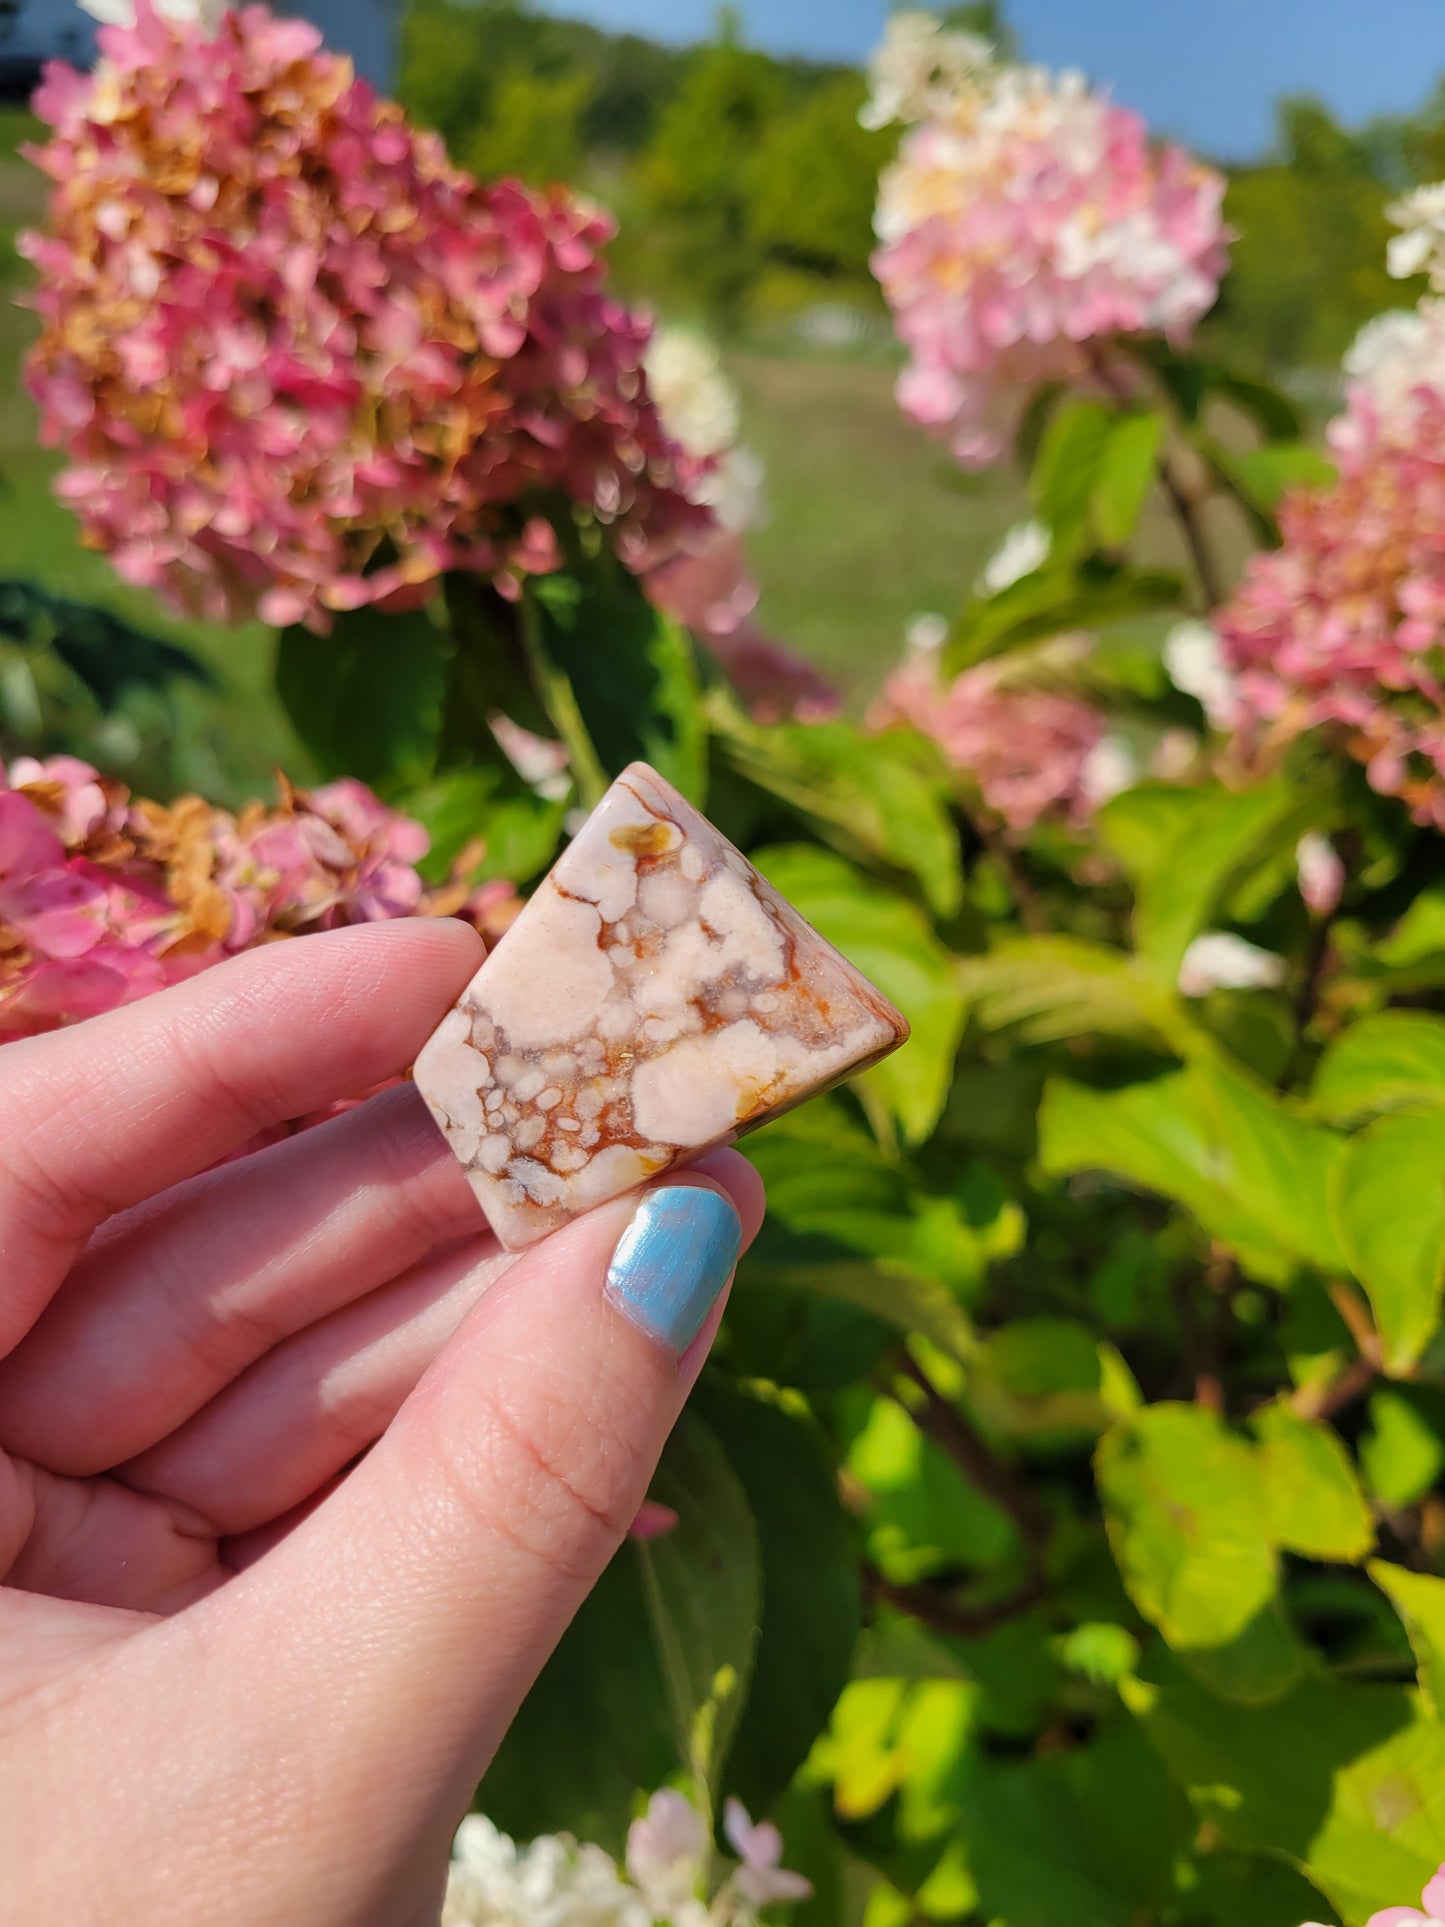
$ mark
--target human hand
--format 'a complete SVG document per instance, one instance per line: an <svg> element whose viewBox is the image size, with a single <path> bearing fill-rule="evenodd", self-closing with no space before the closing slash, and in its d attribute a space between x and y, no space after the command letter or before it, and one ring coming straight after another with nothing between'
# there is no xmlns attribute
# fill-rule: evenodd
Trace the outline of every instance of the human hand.
<svg viewBox="0 0 1445 1927"><path fill-rule="evenodd" d="M403 1070L480 961L480 940L459 923L408 920L267 946L124 1011L0 1051L0 1916L24 1923L431 1927L440 1909L450 1835L522 1697L632 1520L713 1333L740 1239L756 1233L763 1201L751 1166L726 1152L638 1200L616 1200L517 1258L500 1252L462 1175L409 1084L272 1148L217 1166L263 1127L313 1111Z"/></svg>

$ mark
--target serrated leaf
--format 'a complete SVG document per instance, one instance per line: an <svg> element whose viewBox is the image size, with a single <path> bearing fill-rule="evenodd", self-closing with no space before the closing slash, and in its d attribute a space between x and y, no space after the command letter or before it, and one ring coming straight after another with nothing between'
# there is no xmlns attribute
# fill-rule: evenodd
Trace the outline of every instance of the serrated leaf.
<svg viewBox="0 0 1445 1927"><path fill-rule="evenodd" d="M1132 569L1095 558L1075 572L1053 566L1025 577L996 596L970 603L958 621L943 656L943 673L954 676L972 665L1034 641L1079 630L1098 629L1117 622L1182 606L1183 584L1177 573Z"/></svg>
<svg viewBox="0 0 1445 1927"><path fill-rule="evenodd" d="M865 879L836 854L808 846L787 846L753 853L757 866L782 894L896 1004L912 1026L912 1040L891 1058L865 1074L861 1084L895 1120L908 1142L921 1143L933 1130L948 1094L965 1013L956 960L943 948L924 915L914 905Z"/></svg>
<svg viewBox="0 0 1445 1927"><path fill-rule="evenodd" d="M1368 1565L1369 1576L1392 1601L1404 1625L1416 1658L1421 1696L1437 1720L1445 1716L1445 1579L1377 1560Z"/></svg>
<svg viewBox="0 0 1445 1927"><path fill-rule="evenodd" d="M1281 1547L1316 1559L1358 1562L1372 1549L1375 1535L1371 1515L1344 1444L1327 1424L1295 1414L1286 1403L1273 1402L1256 1412L1250 1422L1260 1441L1261 1460L1274 1542Z"/></svg>
<svg viewBox="0 0 1445 1927"><path fill-rule="evenodd" d="M1265 1282L1284 1284L1302 1261L1328 1270L1341 1268L1341 1253L1330 1228L1326 1207L1329 1173L1341 1153L1341 1140L1301 1118L1263 1089L1216 1064L1200 1063L1168 1077L1101 1094L1061 1081L1049 1085L1040 1114L1040 1160L1055 1175L1087 1170L1106 1171L1175 1200L1193 1212L1207 1232L1233 1248L1247 1272Z"/></svg>
<svg viewBox="0 0 1445 1927"><path fill-rule="evenodd" d="M694 1414L686 1411L670 1438L650 1496L678 1514L675 1530L633 1548L641 1569L644 1596L672 1711L678 1755L703 1794L714 1790L748 1692L761 1614L761 1571L757 1530L745 1492L714 1433Z"/></svg>
<svg viewBox="0 0 1445 1927"><path fill-rule="evenodd" d="M1298 785L1275 782L1236 792L1218 788L1197 792L1194 806L1178 825L1152 873L1136 894L1135 927L1138 951L1160 981L1173 985L1188 946L1207 926L1244 875L1279 849L1290 846L1317 811L1318 798Z"/></svg>
<svg viewBox="0 0 1445 1927"><path fill-rule="evenodd" d="M331 636L316 636L301 628L286 629L277 640L276 690L294 727L325 778L352 775L370 783L415 781L431 772L441 728L442 705L452 653L452 641L423 611L388 616L368 607L337 618Z"/></svg>
<svg viewBox="0 0 1445 1927"><path fill-rule="evenodd" d="M1102 1439L1095 1465L1111 1544L1126 1587L1139 1610L1178 1648L1219 1648L1234 1640L1273 1599L1278 1574L1269 1536L1268 1502L1254 1452L1213 1414L1198 1406L1164 1403L1148 1407Z"/></svg>
<svg viewBox="0 0 1445 1927"><path fill-rule="evenodd" d="M929 907L940 917L952 916L962 902L963 884L959 839L946 803L947 788L932 744L923 746L907 731L865 737L853 724L782 725L763 731L729 716L722 742L730 761L747 779L794 809L843 855L868 866L880 864L916 880Z"/></svg>
<svg viewBox="0 0 1445 1927"><path fill-rule="evenodd" d="M1182 1051L1197 1038L1188 1017L1176 999L1123 954L1073 937L1049 936L1003 941L983 956L961 959L957 978L978 1022L990 1030L1016 1027L1025 1040L1039 1042L1097 1032L1171 1046Z"/></svg>
<svg viewBox="0 0 1445 1927"><path fill-rule="evenodd" d="M1326 1052L1317 1069L1311 1091L1312 1106L1319 1115L1344 1125L1397 1109L1445 1106L1445 1019L1419 1012L1386 1011L1367 1017L1345 1031Z"/></svg>
<svg viewBox="0 0 1445 1927"><path fill-rule="evenodd" d="M1380 1339L1385 1370L1404 1375L1416 1364L1439 1326L1442 1282L1445 1278L1445 1112L1382 1117L1349 1140L1336 1166L1330 1189L1330 1210L1344 1255L1369 1297Z"/></svg>
<svg viewBox="0 0 1445 1927"><path fill-rule="evenodd" d="M1143 1724L1174 1778L1218 1838L1239 1849L1284 1856L1309 1877L1352 1927L1362 1927L1371 1912L1417 1897L1436 1869L1445 1828L1445 1727L1429 1716L1415 1691L1306 1677L1286 1698L1258 1709L1218 1698L1160 1659L1161 1684L1141 1709Z"/></svg>

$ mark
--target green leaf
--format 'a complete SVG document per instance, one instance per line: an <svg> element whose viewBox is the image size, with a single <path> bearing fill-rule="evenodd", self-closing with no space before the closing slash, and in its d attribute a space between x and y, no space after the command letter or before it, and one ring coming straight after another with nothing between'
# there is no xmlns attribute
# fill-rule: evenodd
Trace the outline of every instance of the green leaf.
<svg viewBox="0 0 1445 1927"><path fill-rule="evenodd" d="M962 959L956 976L978 1022L991 1031L1016 1026L1025 1041L1042 1042L1099 1032L1184 1049L1198 1039L1189 1018L1171 992L1162 988L1124 954L1080 939L1060 935L1004 940L983 956Z"/></svg>
<svg viewBox="0 0 1445 1927"><path fill-rule="evenodd" d="M1352 1927L1362 1927L1372 1911L1414 1900L1437 1868L1445 1825L1445 1728L1430 1716L1413 1689L1306 1678L1284 1699L1258 1709L1217 1698L1159 1657L1161 1687L1134 1695L1148 1736L1215 1836L1238 1849L1284 1856L1313 1881Z"/></svg>
<svg viewBox="0 0 1445 1927"><path fill-rule="evenodd" d="M1384 1506L1398 1510L1414 1504L1429 1491L1445 1466L1445 1440L1420 1405L1418 1392L1381 1386L1372 1393L1368 1404L1370 1427L1360 1444L1361 1469L1371 1492Z"/></svg>
<svg viewBox="0 0 1445 1927"><path fill-rule="evenodd" d="M544 800L522 781L509 764L498 763L446 772L400 798L406 812L421 821L431 835L431 850L423 867L429 881L440 882L463 851L480 840L485 846L484 854L469 874L476 883L499 877L524 886L543 873L554 858L562 831L565 802Z"/></svg>
<svg viewBox="0 0 1445 1927"><path fill-rule="evenodd" d="M1154 483L1156 466L1166 424L1162 414L1141 411L1114 422L1099 466L1092 497L1092 521L1099 540L1104 548L1121 549L1133 535Z"/></svg>
<svg viewBox="0 0 1445 1927"><path fill-rule="evenodd" d="M1291 844L1317 812L1318 797L1296 784L1273 782L1236 792L1217 787L1196 792L1194 806L1178 824L1151 875L1138 887L1134 925L1139 952L1159 979L1173 986L1189 944L1204 930L1249 869Z"/></svg>
<svg viewBox="0 0 1445 1927"><path fill-rule="evenodd" d="M368 608L337 617L332 635L320 638L297 626L281 632L277 645L276 689L291 722L325 778L350 774L372 784L413 783L430 772L436 755L452 642L425 611L390 616Z"/></svg>
<svg viewBox="0 0 1445 1927"><path fill-rule="evenodd" d="M1209 1234L1231 1247L1249 1274L1269 1283L1285 1284L1300 1262L1338 1271L1342 1261L1326 1210L1329 1172L1341 1154L1341 1142L1332 1133L1305 1121L1263 1089L1217 1064L1199 1063L1171 1076L1102 1094L1060 1080L1049 1085L1040 1114L1040 1160L1054 1176L1085 1170L1106 1171L1186 1206Z"/></svg>
<svg viewBox="0 0 1445 1927"><path fill-rule="evenodd" d="M1422 890L1390 935L1374 947L1374 955L1378 961L1392 968L1408 967L1445 953L1445 889L1437 888Z"/></svg>
<svg viewBox="0 0 1445 1927"><path fill-rule="evenodd" d="M1217 1696L1250 1705L1264 1705L1276 1701L1296 1685L1306 1670L1306 1652L1287 1621L1277 1598L1258 1611L1243 1630L1221 1646L1178 1650L1178 1656L1190 1673Z"/></svg>
<svg viewBox="0 0 1445 1927"><path fill-rule="evenodd" d="M1281 1547L1319 1560L1358 1562L1373 1548L1375 1534L1371 1515L1347 1452L1337 1434L1322 1422L1298 1416L1287 1404L1276 1401L1255 1412L1251 1423L1261 1443L1261 1458L1274 1542Z"/></svg>
<svg viewBox="0 0 1445 1927"><path fill-rule="evenodd" d="M1154 877L1164 865L1184 823L1191 819L1200 799L1196 789L1146 780L1124 791L1104 805L1094 820L1102 845L1116 857L1136 886Z"/></svg>
<svg viewBox="0 0 1445 1927"><path fill-rule="evenodd" d="M1082 629L1098 629L1139 616L1179 609L1183 600L1183 585L1177 573L1133 569L1095 557L1075 571L1052 566L1025 577L995 596L971 601L959 619L943 655L943 673L952 676L977 663L1033 641Z"/></svg>
<svg viewBox="0 0 1445 1927"><path fill-rule="evenodd" d="M730 761L751 782L788 805L840 853L865 866L879 865L916 879L928 906L940 917L952 916L963 899L960 841L946 805L947 785L932 745L924 747L908 732L894 731L867 737L852 724L782 725L764 731L729 714L723 741Z"/></svg>
<svg viewBox="0 0 1445 1927"><path fill-rule="evenodd" d="M1059 1446L1097 1437L1110 1423L1099 1344L1085 1326L1062 1318L1022 1318L1003 1327L987 1338L968 1376L968 1400L978 1419L989 1432L1030 1441L1037 1446Z"/></svg>
<svg viewBox="0 0 1445 1927"><path fill-rule="evenodd" d="M1096 1469L1111 1544L1126 1586L1137 1607L1177 1648L1218 1648L1235 1639L1274 1598L1277 1566L1271 1544L1268 1500L1254 1452L1212 1413L1198 1406L1163 1403L1149 1407L1105 1437L1098 1450Z"/></svg>
<svg viewBox="0 0 1445 1927"><path fill-rule="evenodd" d="M638 1790L660 1787L679 1767L666 1695L650 1630L635 1548L627 1546L617 1555L568 1628L504 1738L481 1789L480 1804L499 1827L525 1841L541 1832L568 1831L620 1854Z"/></svg>
<svg viewBox="0 0 1445 1927"><path fill-rule="evenodd" d="M678 1513L676 1530L634 1548L642 1573L644 1595L672 1711L679 1758L686 1764L700 1793L711 1797L748 1692L761 1613L761 1577L758 1533L745 1491L713 1432L694 1414L685 1412L669 1441L650 1496Z"/></svg>
<svg viewBox="0 0 1445 1927"><path fill-rule="evenodd" d="M687 632L651 605L634 577L612 566L579 565L577 570L536 579L523 606L524 619L536 615L534 640L550 669L565 682L605 778L614 778L632 761L645 760L700 808L706 800L707 738L695 649ZM553 721L565 736L554 690Z"/></svg>
<svg viewBox="0 0 1445 1927"><path fill-rule="evenodd" d="M1070 555L1081 546L1089 529L1091 504L1115 427L1115 416L1107 406L1091 400L1074 400L1057 409L1044 433L1029 485L1035 512L1050 531L1056 555Z"/></svg>
<svg viewBox="0 0 1445 1927"><path fill-rule="evenodd" d="M1001 1509L966 1479L952 1459L922 1434L907 1413L889 1398L876 1398L848 1451L846 1464L850 1487L855 1491L870 1560L888 1579L906 1585L940 1572L988 1571L1017 1553L1017 1532Z"/></svg>
<svg viewBox="0 0 1445 1927"><path fill-rule="evenodd" d="M863 1077L863 1087L897 1123L907 1141L919 1143L931 1134L947 1096L965 1016L956 960L943 948L923 914L911 904L867 881L837 855L809 846L785 846L754 853L756 865L784 896L896 1004L913 1028L911 1043Z"/></svg>
<svg viewBox="0 0 1445 1927"><path fill-rule="evenodd" d="M756 1526L761 1556L761 1625L748 1698L726 1759L726 1786L754 1813L768 1812L802 1763L846 1684L860 1622L859 1588L851 1529L840 1504L835 1473L814 1424L759 1395L746 1395L712 1372L694 1393L695 1408L717 1438L745 1492Z"/></svg>
<svg viewBox="0 0 1445 1927"><path fill-rule="evenodd" d="M1418 1361L1439 1325L1442 1280L1445 1276L1445 1112L1381 1117L1349 1141L1337 1164L1330 1190L1330 1211L1348 1263L1368 1294L1380 1337L1384 1369L1393 1374L1407 1374Z"/></svg>
<svg viewBox="0 0 1445 1927"><path fill-rule="evenodd" d="M1298 442L1270 442L1237 456L1234 461L1235 471L1241 483L1256 503L1267 512L1273 513L1285 493L1296 488L1325 488L1335 481L1337 473L1334 465L1313 446Z"/></svg>
<svg viewBox="0 0 1445 1927"><path fill-rule="evenodd" d="M1370 1576L1392 1601L1404 1625L1418 1664L1421 1696L1437 1720L1445 1716L1445 1579L1376 1560L1367 1567Z"/></svg>
<svg viewBox="0 0 1445 1927"><path fill-rule="evenodd" d="M1343 1033L1324 1055L1316 1072L1311 1093L1313 1108L1321 1116L1346 1125L1383 1112L1445 1104L1445 1019L1413 1011L1384 1011L1361 1020Z"/></svg>

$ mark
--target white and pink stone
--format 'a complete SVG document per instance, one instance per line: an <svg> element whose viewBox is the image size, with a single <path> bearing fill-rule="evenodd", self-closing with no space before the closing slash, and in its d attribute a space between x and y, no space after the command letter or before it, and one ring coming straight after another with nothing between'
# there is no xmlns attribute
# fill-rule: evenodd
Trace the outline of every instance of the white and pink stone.
<svg viewBox="0 0 1445 1927"><path fill-rule="evenodd" d="M518 1250L601 1203L724 1144L891 1053L909 1037L906 1021L858 971L800 917L732 845L653 770L639 762L617 780L421 1053L415 1072L418 1088L453 1148L503 1245Z"/></svg>

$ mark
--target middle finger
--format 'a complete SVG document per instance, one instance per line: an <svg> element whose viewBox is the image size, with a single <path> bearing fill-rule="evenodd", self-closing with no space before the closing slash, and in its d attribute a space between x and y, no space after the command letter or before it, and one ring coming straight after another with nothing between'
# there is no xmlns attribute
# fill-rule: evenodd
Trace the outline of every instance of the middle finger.
<svg viewBox="0 0 1445 1927"><path fill-rule="evenodd" d="M275 1345L398 1276L433 1250L485 1228L479 1205L412 1085L388 1092L338 1119L175 1188L112 1223L85 1254L33 1330L0 1365L0 1446L71 1477L92 1474L131 1458L168 1436Z"/></svg>

